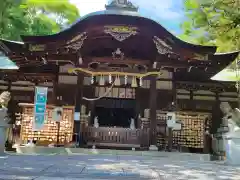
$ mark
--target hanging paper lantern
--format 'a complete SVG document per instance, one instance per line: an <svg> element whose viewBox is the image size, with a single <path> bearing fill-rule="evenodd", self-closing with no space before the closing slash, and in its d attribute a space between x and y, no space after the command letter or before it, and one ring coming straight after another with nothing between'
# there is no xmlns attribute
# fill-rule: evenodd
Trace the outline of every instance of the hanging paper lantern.
<svg viewBox="0 0 240 180"><path fill-rule="evenodd" d="M101 75L99 82L100 87L101 86L105 85L105 83L104 76Z"/></svg>
<svg viewBox="0 0 240 180"><path fill-rule="evenodd" d="M120 86L121 84L119 75L117 76L116 77L115 82L115 86Z"/></svg>
<svg viewBox="0 0 240 180"><path fill-rule="evenodd" d="M132 77L132 82L131 87L136 88L137 86L137 82L136 77Z"/></svg>
<svg viewBox="0 0 240 180"><path fill-rule="evenodd" d="M127 75L125 75L124 79L124 83L126 86L128 82L128 78Z"/></svg>
<svg viewBox="0 0 240 180"><path fill-rule="evenodd" d="M91 84L94 84L94 76L92 74L91 80Z"/></svg>
<svg viewBox="0 0 240 180"><path fill-rule="evenodd" d="M109 74L109 82L111 85L112 81L112 76L113 75Z"/></svg>
<svg viewBox="0 0 240 180"><path fill-rule="evenodd" d="M141 76L139 79L139 86L142 86L143 85L143 81Z"/></svg>

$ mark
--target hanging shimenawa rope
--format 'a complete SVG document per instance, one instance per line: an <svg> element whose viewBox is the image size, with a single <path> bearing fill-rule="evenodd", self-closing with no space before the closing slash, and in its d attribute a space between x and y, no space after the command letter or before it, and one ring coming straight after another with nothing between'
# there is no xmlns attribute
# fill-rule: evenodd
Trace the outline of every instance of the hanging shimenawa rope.
<svg viewBox="0 0 240 180"><path fill-rule="evenodd" d="M99 76L104 75L108 76L109 74L117 76L123 76L127 75L128 76L140 78L141 77L143 78L144 77L152 75L161 75L162 73L158 71L149 72L145 73L141 74L143 73L136 73L120 72L115 71L111 72L94 72L87 69L81 68L72 68L67 71L70 73L78 74L77 73L77 71L83 72L84 73L89 74L93 76Z"/></svg>
<svg viewBox="0 0 240 180"><path fill-rule="evenodd" d="M115 83L115 80L108 89L103 95L96 98L89 98L83 97L83 99L89 101L93 101L100 100L102 98L106 97L111 91Z"/></svg>
<svg viewBox="0 0 240 180"><path fill-rule="evenodd" d="M151 75L159 75L163 74L159 71L149 72L143 74L139 73L134 73L118 72L93 72L89 70L82 68L71 68L73 69L69 69L68 72L71 73L77 74L77 71L83 72L89 74L93 75L91 76L105 75L109 75L109 74L118 76L122 75L123 76L131 76L137 78L135 77L141 78ZM112 83L110 88L101 96L97 98L89 98L83 97L84 100L91 101L95 101L107 96L109 94L113 87L114 86L116 79L115 80L113 83Z"/></svg>

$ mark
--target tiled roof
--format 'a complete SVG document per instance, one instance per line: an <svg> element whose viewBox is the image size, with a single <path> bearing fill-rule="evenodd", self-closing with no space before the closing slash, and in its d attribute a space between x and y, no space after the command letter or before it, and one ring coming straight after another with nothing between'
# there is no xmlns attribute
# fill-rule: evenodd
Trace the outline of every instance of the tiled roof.
<svg viewBox="0 0 240 180"><path fill-rule="evenodd" d="M7 57L1 52L0 53L0 69L18 69L18 67Z"/></svg>

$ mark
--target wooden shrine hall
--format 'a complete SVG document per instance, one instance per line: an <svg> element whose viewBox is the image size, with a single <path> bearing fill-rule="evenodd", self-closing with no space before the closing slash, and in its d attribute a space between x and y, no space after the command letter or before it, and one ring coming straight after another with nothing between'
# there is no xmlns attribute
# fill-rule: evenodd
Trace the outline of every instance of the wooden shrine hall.
<svg viewBox="0 0 240 180"><path fill-rule="evenodd" d="M217 110L213 112L221 101L227 101L237 106L237 95L234 84L211 81L211 77L221 71L237 58L238 52L222 54L216 54L217 47L196 45L187 43L174 36L158 23L146 17L140 15L137 8L129 0L114 0L106 6L106 10L89 14L79 19L76 23L56 34L43 36L21 36L23 42L14 42L0 39L0 47L7 57L13 61L19 68L18 70L2 70L0 88L11 92L13 102L9 107L12 113L21 113L16 118L20 127L20 136L22 141L32 138L38 141L68 143L76 140L76 136L80 134L80 145L95 146L148 149L150 145L156 145L158 149L179 150L189 149L195 152L207 152L208 146L205 137L205 131L209 130L213 133L221 123L221 118L216 118L213 114L220 114ZM39 132L34 132L28 127L32 122L31 118L26 119L26 115L33 117L34 86L48 86L48 108L50 113L52 106L64 106L70 114L65 117L64 125L60 130L60 135L52 137L51 127ZM167 112L175 112L177 120L181 122L182 126L181 130L175 130L167 127ZM46 126L57 126L53 123L46 122ZM74 118L73 114L81 115ZM48 120L52 118L48 115Z"/></svg>

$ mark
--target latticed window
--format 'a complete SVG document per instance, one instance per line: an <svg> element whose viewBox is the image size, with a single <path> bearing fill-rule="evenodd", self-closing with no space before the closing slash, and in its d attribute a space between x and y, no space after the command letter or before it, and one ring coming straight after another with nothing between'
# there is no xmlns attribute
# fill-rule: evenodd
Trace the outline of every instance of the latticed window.
<svg viewBox="0 0 240 180"><path fill-rule="evenodd" d="M133 88L112 88L110 92L106 95L106 97L113 98L122 98L131 99L135 99L135 89ZM106 92L107 90L108 92L108 87L96 87L95 90L95 95L96 97L100 97L104 95Z"/></svg>

